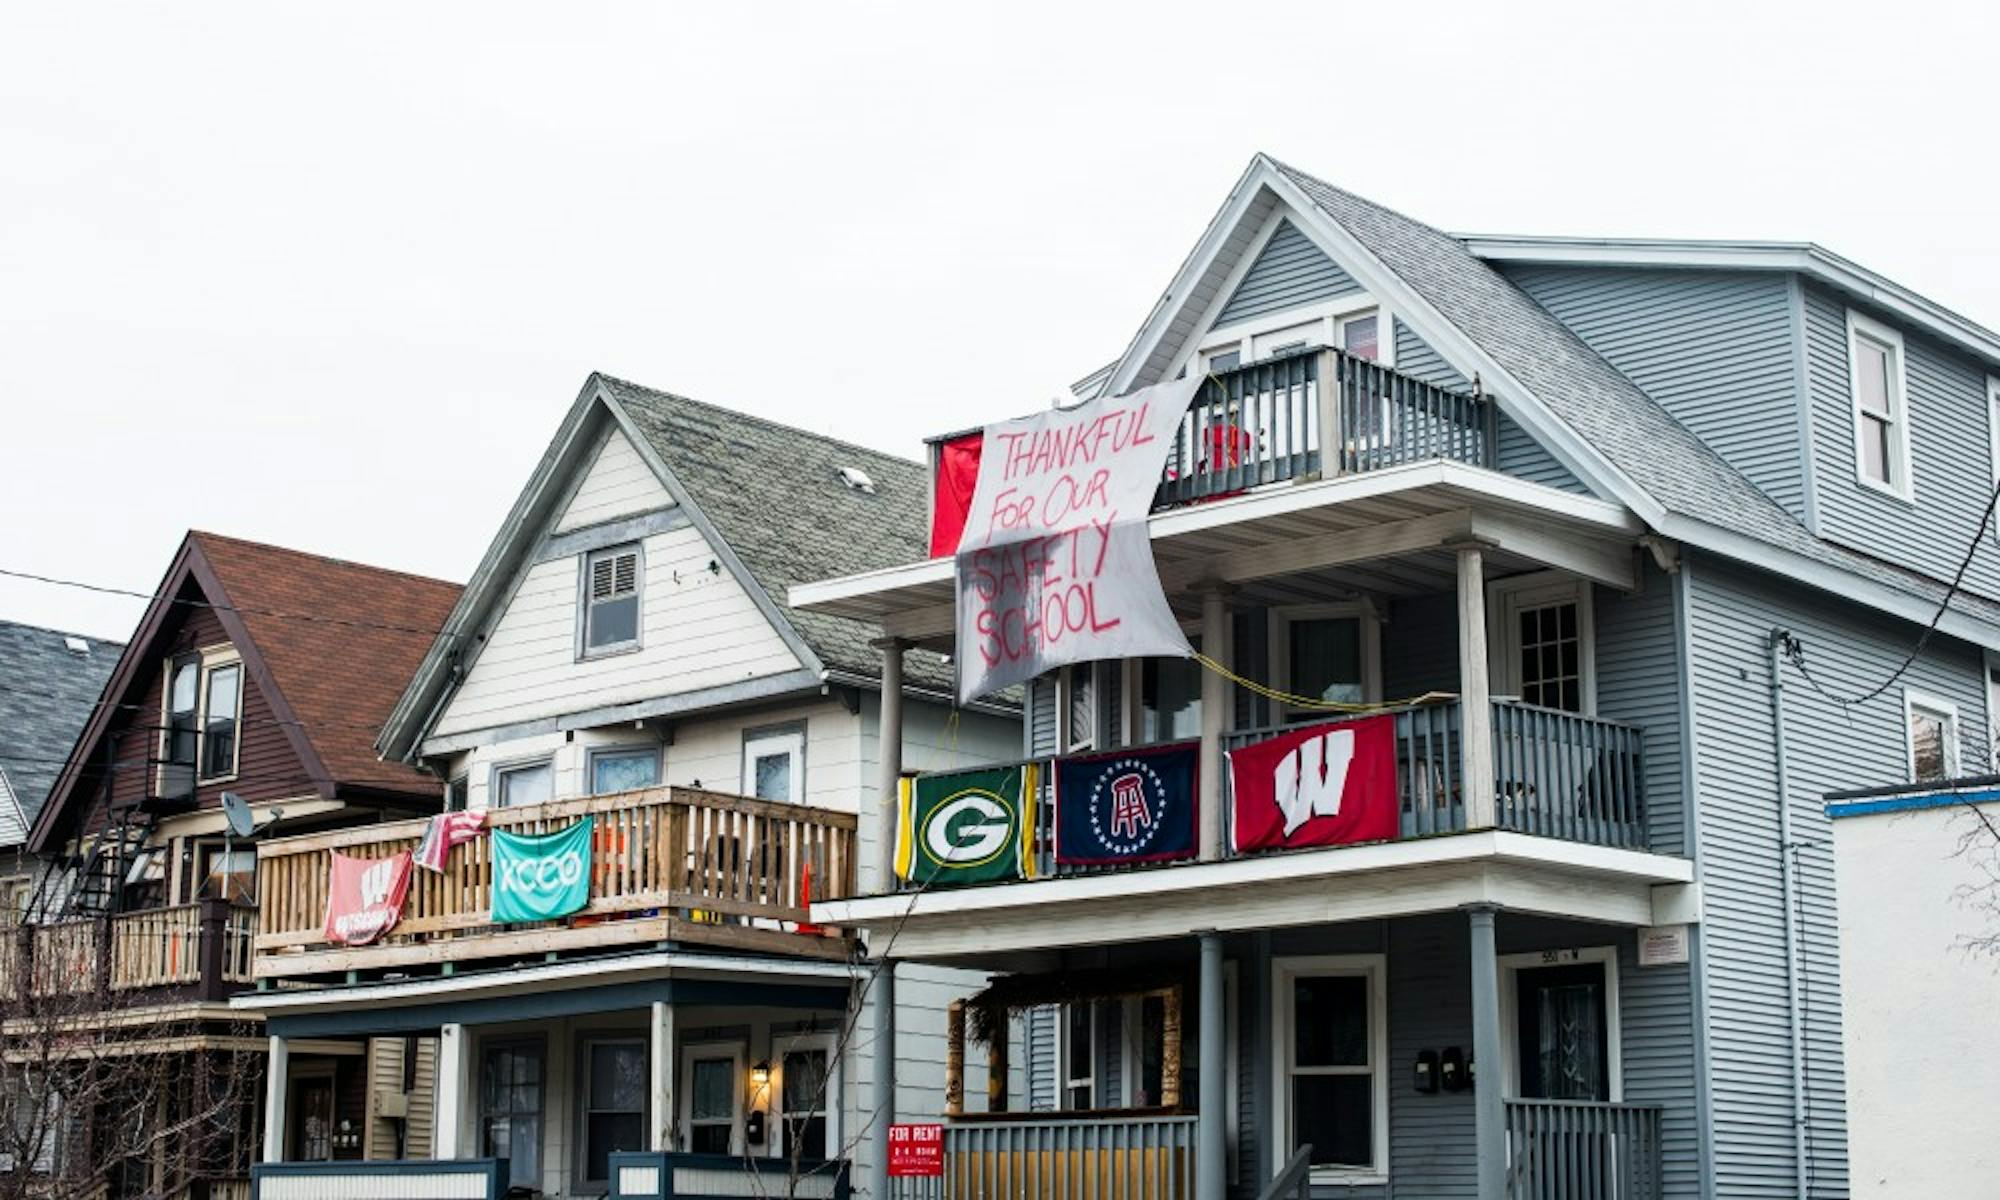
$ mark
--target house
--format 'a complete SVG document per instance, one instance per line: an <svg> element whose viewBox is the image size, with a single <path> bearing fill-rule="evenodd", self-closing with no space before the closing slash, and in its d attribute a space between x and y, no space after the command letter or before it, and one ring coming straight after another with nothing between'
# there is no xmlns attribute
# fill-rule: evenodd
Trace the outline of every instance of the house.
<svg viewBox="0 0 2000 1200"><path fill-rule="evenodd" d="M951 669L938 655L911 654L903 677L888 684L867 623L794 609L785 598L793 583L895 565L922 551L923 465L599 374L589 377L434 643L413 671L375 746L385 763L420 764L448 782L451 807L482 813L484 832L452 850L442 872L417 871L397 925L370 945L329 945L323 931L329 851L379 864L412 845L427 826L411 821L262 844L260 892L289 898L280 916L267 907L253 970L261 989L235 1003L266 1018L274 1079L318 1064L307 1045L414 1036L437 1048L433 1130L351 1164L302 1161L283 1088L273 1088L259 1188L264 1197L347 1194L386 1186L402 1196L492 1194L513 1186L552 1196L657 1193L685 1163L744 1162L780 1176L807 1163L802 1195L832 1196L850 1147L875 1122L857 1101L879 1045L856 1035L856 1011L886 1002L845 931L812 927L807 903L871 885L876 844L856 829L861 798L878 789L880 729L898 729L895 758L931 770L1021 755L1019 703L1005 697L971 709L954 705ZM985 977L936 969L904 974L899 1068L942 1094L945 1009ZM499 901L520 877L512 838L525 833L573 837L574 914L525 924ZM396 1082L391 1106L414 1105L425 1088Z"/></svg>
<svg viewBox="0 0 2000 1200"><path fill-rule="evenodd" d="M987 1087L1008 1118L971 1111L961 1073L946 1096L877 1094L901 1121L943 1121L946 1188L958 1196L1046 1196L1108 1174L1145 1196L1731 1197L1847 1195L1850 1120L1826 791L1986 758L1997 713L1988 655L2000 646L2000 541L1982 521L2000 469L2000 336L1816 245L1457 236L1258 155L1115 362L1078 386L1089 397L1197 377L1146 526L1167 600L1206 662L1169 657L1065 665L1029 683L1022 725L1043 776L1100 768L1102 750L1190 742L1194 783L1160 792L1193 810L1189 849L1151 865L1067 861L1052 832L1122 793L1042 795L1025 836L1033 878L814 898L813 920L856 929L893 971L951 966L997 977L952 1020L954 1034L1011 1066ZM793 609L874 623L903 653L956 652L954 562L944 556L793 587ZM1301 771L1329 763L1336 738L1371 782L1349 835ZM860 814L882 837L902 799L886 787ZM1279 827L1285 766L1305 808ZM948 475L957 440L940 440L932 455Z"/></svg>
<svg viewBox="0 0 2000 1200"><path fill-rule="evenodd" d="M8 856L0 866L0 885L6 889L0 908L11 922L21 916L34 881L35 862L26 852L27 832L39 813L59 770L85 721L94 709L120 649L119 643L13 622L0 622L0 711L0 853Z"/></svg>
<svg viewBox="0 0 2000 1200"><path fill-rule="evenodd" d="M435 637L459 592L453 584L194 531L182 543L143 617L64 752L27 837L28 850L45 864L25 905L32 921L4 959L13 1081L10 1128L29 1128L48 1111L62 1116L11 1155L65 1178L100 1181L109 1195L247 1195L264 1048L256 1015L230 1012L227 998L250 985L250 957L258 923L258 843L279 831L319 831L437 808L444 784L417 767L378 760L370 743L405 681ZM294 1081L293 1105L323 1115L304 1135L329 1153L360 1152L330 1120L336 1095L362 1089L366 1047L357 1047L314 1081ZM224 800L248 816L252 829L233 829ZM64 1069L33 1067L52 1056Z"/></svg>

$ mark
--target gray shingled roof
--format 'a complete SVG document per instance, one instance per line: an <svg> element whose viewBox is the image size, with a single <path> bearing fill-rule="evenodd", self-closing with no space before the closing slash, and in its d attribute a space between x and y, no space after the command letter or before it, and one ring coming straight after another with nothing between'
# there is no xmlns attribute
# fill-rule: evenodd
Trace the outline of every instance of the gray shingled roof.
<svg viewBox="0 0 2000 1200"><path fill-rule="evenodd" d="M828 670L879 679L882 658L869 642L880 633L865 623L789 607L790 586L905 564L927 558L927 479L921 464L739 412L663 392L600 374L599 380L624 409L774 603ZM939 655L914 651L906 657L906 683L949 692L953 685L951 666ZM848 486L839 477L841 467L859 468L873 481L873 495Z"/></svg>
<svg viewBox="0 0 2000 1200"><path fill-rule="evenodd" d="M0 621L0 766L19 806L24 828L12 828L16 815L0 805L0 846L16 845L25 840L26 826L33 824L119 658L122 644L29 625ZM68 639L79 639L88 649L81 653L69 648Z"/></svg>
<svg viewBox="0 0 2000 1200"><path fill-rule="evenodd" d="M1583 342L1581 338L1453 236L1347 192L1274 159L1273 165L1298 186L1326 216L1339 224L1513 376L1617 470L1669 512L1737 533L1936 602L1945 591L1935 580L1821 540ZM2000 624L2000 605L1961 593L1952 606L1977 619Z"/></svg>

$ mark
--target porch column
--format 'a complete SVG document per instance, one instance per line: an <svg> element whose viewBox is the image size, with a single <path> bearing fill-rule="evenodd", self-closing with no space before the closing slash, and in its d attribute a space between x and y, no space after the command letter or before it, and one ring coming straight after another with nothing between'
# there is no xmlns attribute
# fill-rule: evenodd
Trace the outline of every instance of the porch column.
<svg viewBox="0 0 2000 1200"><path fill-rule="evenodd" d="M1228 1102L1225 1085L1225 1034L1223 949L1221 935L1214 931L1199 932L1200 957L1198 1034L1200 1075L1199 1079L1195 1184L1194 1200L1224 1200L1226 1185L1225 1109Z"/></svg>
<svg viewBox="0 0 2000 1200"><path fill-rule="evenodd" d="M652 1127L649 1133L649 1150L666 1151L674 1149L673 1136L676 1111L673 1087L677 1056L674 1007L665 1001L654 1001L651 1006L650 1041Z"/></svg>
<svg viewBox="0 0 2000 1200"><path fill-rule="evenodd" d="M1495 778L1492 757L1491 710L1482 546L1462 543L1457 546L1457 579L1462 775L1466 827L1470 829L1491 828L1496 824Z"/></svg>
<svg viewBox="0 0 2000 1200"><path fill-rule="evenodd" d="M287 1039L270 1035L265 1082L266 1086L262 1162L273 1163L283 1161L287 1114L289 1049Z"/></svg>
<svg viewBox="0 0 2000 1200"><path fill-rule="evenodd" d="M1469 908L1471 999L1473 1019L1473 1047L1475 1136L1478 1200L1504 1200L1506 1137L1501 1065L1503 1056L1495 933L1495 909L1482 904Z"/></svg>
<svg viewBox="0 0 2000 1200"><path fill-rule="evenodd" d="M1230 693L1227 679L1212 669L1201 674L1201 711L1199 771L1199 856L1202 861L1217 861L1224 855L1222 807L1223 773L1222 739L1229 722ZM1202 643L1204 655L1233 671L1229 614L1224 586L1212 583L1202 590Z"/></svg>
<svg viewBox="0 0 2000 1200"><path fill-rule="evenodd" d="M889 1193L888 1157L889 1126L896 1120L895 1095L895 960L885 959L877 964L867 997L871 1005L871 1047L872 1069L870 1110L863 1123L872 1151L868 1167L868 1200L885 1200Z"/></svg>
<svg viewBox="0 0 2000 1200"><path fill-rule="evenodd" d="M436 1070L433 1157L439 1160L453 1160L463 1156L463 1116L468 1086L469 1042L464 1024L453 1023L441 1025Z"/></svg>
<svg viewBox="0 0 2000 1200"><path fill-rule="evenodd" d="M898 804L904 739L903 700L904 657L908 643L898 638L884 638L872 643L881 650L883 659L877 755L878 759L876 818L874 822L876 877L872 891L887 894L893 887Z"/></svg>

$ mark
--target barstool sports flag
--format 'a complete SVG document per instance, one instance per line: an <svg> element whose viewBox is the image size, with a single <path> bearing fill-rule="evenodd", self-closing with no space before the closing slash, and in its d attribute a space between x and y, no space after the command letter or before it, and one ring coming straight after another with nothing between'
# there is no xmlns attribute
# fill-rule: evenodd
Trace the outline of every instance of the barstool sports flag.
<svg viewBox="0 0 2000 1200"><path fill-rule="evenodd" d="M1154 561L1147 518L1180 422L1202 378L1193 374L1131 393L989 426L984 431L979 476L956 557L956 656L959 699L969 702L1068 663L1132 657L1188 657L1193 653L1165 598Z"/></svg>

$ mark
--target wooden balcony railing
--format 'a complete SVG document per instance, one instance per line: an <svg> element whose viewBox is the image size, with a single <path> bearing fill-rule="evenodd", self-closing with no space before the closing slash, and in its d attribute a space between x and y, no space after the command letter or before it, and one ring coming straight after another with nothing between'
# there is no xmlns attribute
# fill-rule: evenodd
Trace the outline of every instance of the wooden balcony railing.
<svg viewBox="0 0 2000 1200"><path fill-rule="evenodd" d="M374 945L331 947L322 934L327 898L328 850L371 860L415 847L427 824L419 819L271 841L259 847L259 894L266 899L252 974L259 979L679 939L830 958L847 956L846 939L799 932L810 900L844 898L853 895L855 817L851 814L678 787L662 788L489 811L486 828L529 834L556 831L587 815L595 818L589 899L584 911L562 921L497 927L491 920L492 880L491 840L482 836L453 849L442 874L416 869L398 926Z"/></svg>
<svg viewBox="0 0 2000 1200"><path fill-rule="evenodd" d="M213 900L136 912L13 927L13 941L0 961L0 985L11 988L25 975L38 995L84 994L102 987L120 993L162 988L190 988L217 997L250 980L250 956L257 923L257 908Z"/></svg>

